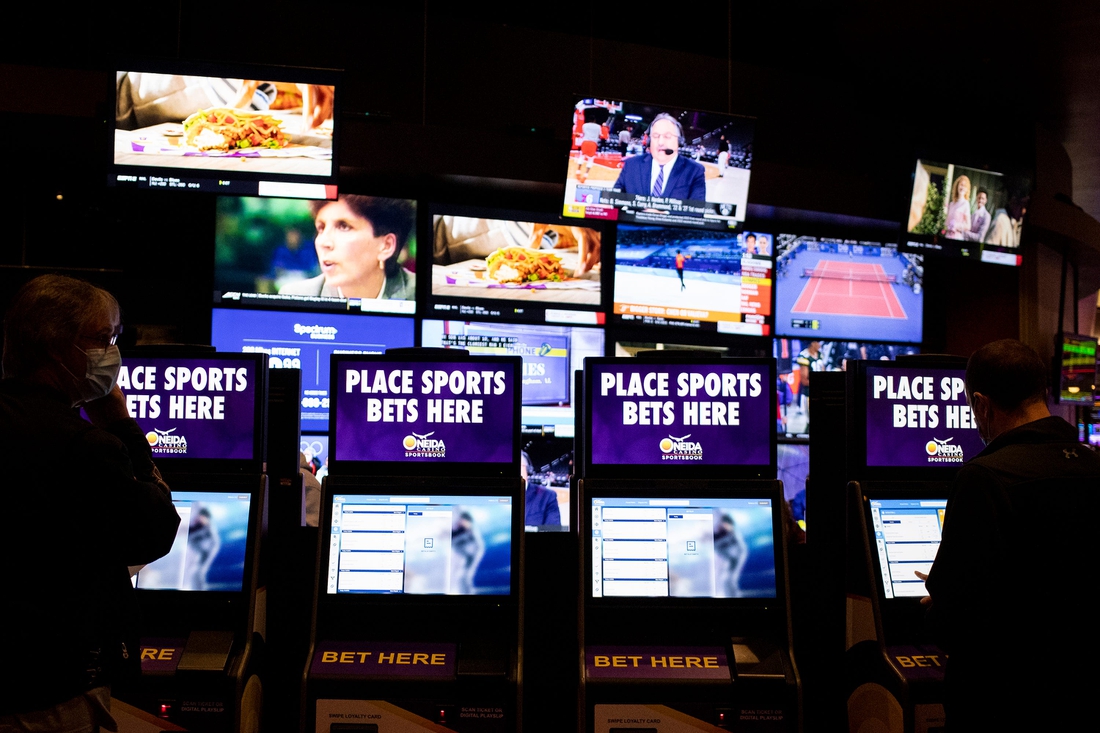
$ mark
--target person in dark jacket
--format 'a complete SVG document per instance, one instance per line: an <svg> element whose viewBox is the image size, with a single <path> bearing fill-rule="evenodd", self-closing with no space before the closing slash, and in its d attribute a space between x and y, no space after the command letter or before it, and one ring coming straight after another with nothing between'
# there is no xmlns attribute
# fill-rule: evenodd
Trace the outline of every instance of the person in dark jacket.
<svg viewBox="0 0 1100 733"><path fill-rule="evenodd" d="M532 480L535 471L533 463L527 451L521 451L521 476L525 483L525 526L548 527L554 527L561 526L560 510L556 492L537 483Z"/></svg>
<svg viewBox="0 0 1100 733"><path fill-rule="evenodd" d="M1036 352L1018 341L1004 340L982 347L970 358L966 372L967 397L986 448L961 468L951 490L945 513L940 549L925 582L930 596L927 622L948 657L945 674L946 730L1072 730L1091 713L1091 698L1097 677L1090 664L1097 651L1095 604L1087 585L1099 561L1094 523L1100 509L1100 458L1077 440L1077 429L1059 417L1051 416L1046 403L1048 370Z"/></svg>
<svg viewBox="0 0 1100 733"><path fill-rule="evenodd" d="M4 509L0 516L0 587L4 587L4 622L0 648L0 668L9 672L0 691L0 730L49 730L77 733L115 728L109 712L110 684L137 667L139 654L132 625L134 592L128 568L149 563L169 552L180 520L169 491L153 462L148 443L139 425L130 417L123 394L114 383L121 363L115 341L120 330L118 304L109 293L69 277L45 275L28 282L17 294L4 320L3 378L0 382L0 442L38 456L35 473L7 480L2 487ZM90 420L80 417L81 406Z"/></svg>

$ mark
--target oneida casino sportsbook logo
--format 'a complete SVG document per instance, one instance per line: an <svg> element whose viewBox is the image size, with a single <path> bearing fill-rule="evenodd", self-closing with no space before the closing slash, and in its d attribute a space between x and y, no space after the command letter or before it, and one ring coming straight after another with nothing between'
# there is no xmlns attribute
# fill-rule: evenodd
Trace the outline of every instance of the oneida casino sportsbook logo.
<svg viewBox="0 0 1100 733"><path fill-rule="evenodd" d="M188 446L186 436L173 434L177 428L161 430L155 428L144 435L154 455L186 454Z"/></svg>
<svg viewBox="0 0 1100 733"><path fill-rule="evenodd" d="M662 453L661 460L702 461L703 453L701 443L687 440L691 437L689 434L682 437L669 436L659 441L659 447Z"/></svg>
<svg viewBox="0 0 1100 733"><path fill-rule="evenodd" d="M423 435L412 433L404 437L402 443L406 458L446 458L446 448L444 440L431 438L435 431Z"/></svg>
<svg viewBox="0 0 1100 733"><path fill-rule="evenodd" d="M951 442L954 438L949 438L942 440L934 438L926 443L925 448L928 458L928 463L962 463L964 460L964 452L962 447Z"/></svg>

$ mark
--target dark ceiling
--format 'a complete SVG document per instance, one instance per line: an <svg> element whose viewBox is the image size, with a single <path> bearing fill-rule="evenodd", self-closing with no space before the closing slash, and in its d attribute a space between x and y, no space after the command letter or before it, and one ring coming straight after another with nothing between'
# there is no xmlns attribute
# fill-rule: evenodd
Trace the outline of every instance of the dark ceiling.
<svg viewBox="0 0 1100 733"><path fill-rule="evenodd" d="M758 115L759 157L775 167L760 178L760 194L775 199L785 171L801 168L842 170L856 190L890 187L883 165L907 165L914 148L945 134L981 139L1040 123L1065 145L1075 165L1075 199L1088 212L1100 219L1100 146L1094 133L1100 108L1100 53L1094 41L1100 31L1100 4L1056 1L940 4L906 2L790 3L695 2L683 13L671 6L547 4L509 7L431 2L397 4L316 2L308 5L278 1L255 6L202 7L180 2L113 6L110 16L84 5L80 16L46 8L5 25L0 61L15 65L109 72L116 57L166 57L344 68L348 82L343 112L355 123L369 113L395 126L386 136L407 147L436 146L438 157L420 155L416 164L460 175L499 175L499 168L449 159L447 152L466 144L484 148L487 139L529 131L531 140L566 140L571 95L596 94ZM550 181L560 179L560 160L540 166L537 142L511 142L531 163L510 162L510 178ZM885 213L894 192L851 213ZM88 90L51 89L48 96L82 98ZM22 100L6 94L0 109L20 112ZM380 136L366 132L368 148Z"/></svg>

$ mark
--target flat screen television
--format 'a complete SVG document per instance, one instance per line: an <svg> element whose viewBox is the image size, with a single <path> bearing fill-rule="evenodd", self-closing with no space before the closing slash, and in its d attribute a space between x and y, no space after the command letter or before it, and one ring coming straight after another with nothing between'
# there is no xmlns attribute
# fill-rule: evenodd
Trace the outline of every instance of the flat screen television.
<svg viewBox="0 0 1100 733"><path fill-rule="evenodd" d="M984 448L973 414L967 402L965 386L965 360L922 356L893 362L858 361L849 368L848 437L850 464L847 472L854 479L949 480L961 465L979 454Z"/></svg>
<svg viewBox="0 0 1100 733"><path fill-rule="evenodd" d="M265 354L215 353L175 356L125 352L117 383L125 395L129 412L145 433L154 459L163 470L192 472L207 470L258 472L264 459L267 361Z"/></svg>
<svg viewBox="0 0 1100 733"><path fill-rule="evenodd" d="M333 494L328 515L327 576L325 591L328 595L359 594L454 595L509 596L512 588L512 551L513 501L509 495L471 496L339 493Z"/></svg>
<svg viewBox="0 0 1100 733"><path fill-rule="evenodd" d="M1062 333L1057 335L1055 340L1056 350L1055 358L1057 371L1056 386L1057 403L1090 406L1094 404L1096 388L1097 339L1089 336Z"/></svg>
<svg viewBox="0 0 1100 733"><path fill-rule="evenodd" d="M940 162L922 158L916 161L902 245L905 250L930 254L973 258L1002 265L1019 266L1022 261L1020 246L1023 238L1024 222L1032 187L1029 175Z"/></svg>
<svg viewBox="0 0 1100 733"><path fill-rule="evenodd" d="M776 238L775 284L776 294L775 335L804 339L817 336L823 339L863 341L878 340L899 343L920 343L922 336L924 264L922 255L899 252L896 243L850 240L780 233Z"/></svg>
<svg viewBox="0 0 1100 733"><path fill-rule="evenodd" d="M303 433L327 433L330 406L329 357L335 353L360 354L382 354L387 348L410 347L414 345L415 331L413 318L358 315L328 312L304 312L214 308L212 312L211 342L219 352L261 353L268 355L268 368L296 368L302 370L301 427Z"/></svg>
<svg viewBox="0 0 1100 733"><path fill-rule="evenodd" d="M770 498L698 497L679 491L675 496L649 491L633 495L604 495L591 497L588 507L591 555L588 592L591 598L773 599L777 597L776 548L776 519L778 508Z"/></svg>
<svg viewBox="0 0 1100 733"><path fill-rule="evenodd" d="M671 356L641 359L595 358L585 359L584 378L585 383L584 418L586 428L583 475L587 478L710 478L717 474L730 478L774 478L776 470L775 401L775 361L768 358L696 360Z"/></svg>
<svg viewBox="0 0 1100 733"><path fill-rule="evenodd" d="M914 345L845 341L821 341L810 338L794 339L776 338L773 342L773 355L777 361L778 376L776 389L779 408L776 427L781 438L789 441L808 440L810 427L809 403L810 385L814 371L846 371L847 365L857 360L893 361L896 357L921 353L919 347Z"/></svg>
<svg viewBox="0 0 1100 733"><path fill-rule="evenodd" d="M930 496L920 497L889 497L883 492L867 500L870 516L870 530L873 534L875 566L879 570L881 594L887 599L902 598L921 598L928 595L924 582L915 573L928 574L939 548L947 502L946 498Z"/></svg>
<svg viewBox="0 0 1100 733"><path fill-rule="evenodd" d="M132 577L133 585L140 590L179 591L238 592L244 590L246 560L249 544L249 524L251 497L249 493L202 491L173 491L172 500L181 521L169 553L159 559L140 568Z"/></svg>
<svg viewBox="0 0 1100 733"><path fill-rule="evenodd" d="M218 197L215 230L214 304L221 308L257 307L412 315L416 312L416 202L412 200L344 193L336 201L311 201L249 197Z"/></svg>
<svg viewBox="0 0 1100 733"><path fill-rule="evenodd" d="M755 126L754 118L606 99L584 98L573 104L572 141L565 181L564 216L665 225L730 229L745 220Z"/></svg>
<svg viewBox="0 0 1100 733"><path fill-rule="evenodd" d="M544 214L479 208L432 205L431 210L431 287L427 313L436 317L572 325L602 325L604 321L604 280L610 281L610 269L602 266L603 225L587 225Z"/></svg>
<svg viewBox="0 0 1100 733"><path fill-rule="evenodd" d="M421 343L425 347L460 348L476 355L500 354L521 356L523 360L521 423L525 428L560 437L574 437L574 393L573 374L582 368L586 356L603 356L605 335L602 329L594 328L540 325L424 320Z"/></svg>
<svg viewBox="0 0 1100 733"><path fill-rule="evenodd" d="M526 484L525 513L524 525L528 531L565 531L569 529L571 505L570 478L574 471L574 443L572 439L554 435L533 433L524 433L521 457Z"/></svg>
<svg viewBox="0 0 1100 733"><path fill-rule="evenodd" d="M332 406L330 414L330 462L333 474L348 475L519 477L520 473L519 444L521 360L517 357L500 355L477 356L455 351L445 359L430 351L395 350L383 355L335 355L331 358Z"/></svg>
<svg viewBox="0 0 1100 733"><path fill-rule="evenodd" d="M742 335L768 336L772 330L773 236L764 232L744 231L739 233L621 224L617 229L614 269L614 320L624 325L693 328Z"/></svg>
<svg viewBox="0 0 1100 733"><path fill-rule="evenodd" d="M114 118L110 126L108 185L146 189L323 199L336 197L340 132L341 74L332 70L149 60L118 63L113 79Z"/></svg>

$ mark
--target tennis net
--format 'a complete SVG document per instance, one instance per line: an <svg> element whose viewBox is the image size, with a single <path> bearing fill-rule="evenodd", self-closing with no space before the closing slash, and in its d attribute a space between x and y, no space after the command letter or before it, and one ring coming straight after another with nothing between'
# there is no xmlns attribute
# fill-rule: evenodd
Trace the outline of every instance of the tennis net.
<svg viewBox="0 0 1100 733"><path fill-rule="evenodd" d="M804 268L802 274L802 278L816 278L891 283L898 283L897 275L881 273L870 273L856 272L844 270L820 270Z"/></svg>

